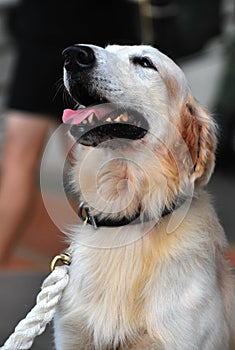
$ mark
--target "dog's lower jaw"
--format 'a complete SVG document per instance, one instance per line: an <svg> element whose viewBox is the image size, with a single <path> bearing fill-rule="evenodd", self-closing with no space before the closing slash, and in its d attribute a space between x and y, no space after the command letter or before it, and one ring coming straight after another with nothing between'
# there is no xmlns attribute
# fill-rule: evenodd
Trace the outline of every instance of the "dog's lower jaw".
<svg viewBox="0 0 235 350"><path fill-rule="evenodd" d="M180 184L178 169L172 165L172 169L165 169L161 164L161 158L168 159L165 155L156 156L153 163L151 150L141 152L140 146L136 148L140 151L138 153L134 147L132 154L125 151L119 150L92 149L79 153L79 160L75 165L72 171L72 176L76 193L80 193L80 201L87 203L92 210L92 214L102 220L109 219L114 221L118 221L124 218L131 220L140 213L143 219L147 218L151 220L159 221L166 209L170 209L174 208L175 204L181 197L178 187L185 188ZM182 169L182 179L186 178ZM167 175L164 171L168 171Z"/></svg>

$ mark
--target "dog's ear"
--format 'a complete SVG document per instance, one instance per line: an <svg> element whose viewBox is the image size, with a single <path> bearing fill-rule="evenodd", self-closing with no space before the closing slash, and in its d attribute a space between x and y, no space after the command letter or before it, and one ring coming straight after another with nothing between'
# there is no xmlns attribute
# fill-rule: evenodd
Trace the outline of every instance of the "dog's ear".
<svg viewBox="0 0 235 350"><path fill-rule="evenodd" d="M195 182L195 187L200 187L206 184L209 180L214 168L215 160L216 138L216 128L215 123L212 118L206 110L202 108L196 100L191 97L188 102L184 105L181 117L182 123L182 136L189 150L192 159L193 165L191 180Z"/></svg>

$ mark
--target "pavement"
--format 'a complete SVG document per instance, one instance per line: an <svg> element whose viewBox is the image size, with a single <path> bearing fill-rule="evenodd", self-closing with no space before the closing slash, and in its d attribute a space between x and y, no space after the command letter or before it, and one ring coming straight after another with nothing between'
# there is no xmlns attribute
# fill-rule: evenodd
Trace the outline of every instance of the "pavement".
<svg viewBox="0 0 235 350"><path fill-rule="evenodd" d="M45 208L42 200L40 188L38 188L33 215L29 225L22 235L20 240L12 257L5 269L0 271L0 344L2 344L14 328L20 319L23 318L35 303L35 298L39 291L42 281L49 272L49 264L53 256L65 248L64 236L53 221ZM219 84L223 71L223 51L220 45L216 43L200 54L184 61L181 64L188 78L194 94L204 106L211 107L216 93L216 88ZM228 257L235 268L235 223L234 210L235 188L235 176L233 171L226 171L219 169L213 176L208 189L213 196L216 209L223 225L230 243L230 248L228 252ZM61 140L58 139L51 144L51 148L47 154L48 160L47 177L49 186L48 195L61 220L67 223L65 215L63 199L58 191L54 187L54 177L58 170L58 161L61 157ZM52 329L50 326L47 331L37 339L31 349L36 350L42 350L53 349L52 334Z"/></svg>

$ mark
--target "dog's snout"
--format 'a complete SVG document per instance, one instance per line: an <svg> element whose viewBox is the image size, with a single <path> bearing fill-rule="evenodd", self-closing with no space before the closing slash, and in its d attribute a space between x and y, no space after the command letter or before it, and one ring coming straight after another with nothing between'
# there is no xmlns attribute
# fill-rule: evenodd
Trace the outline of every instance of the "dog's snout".
<svg viewBox="0 0 235 350"><path fill-rule="evenodd" d="M75 71L90 68L94 65L95 61L95 56L94 52L89 46L81 45L75 45L67 48L62 53L65 58L64 67L69 71Z"/></svg>

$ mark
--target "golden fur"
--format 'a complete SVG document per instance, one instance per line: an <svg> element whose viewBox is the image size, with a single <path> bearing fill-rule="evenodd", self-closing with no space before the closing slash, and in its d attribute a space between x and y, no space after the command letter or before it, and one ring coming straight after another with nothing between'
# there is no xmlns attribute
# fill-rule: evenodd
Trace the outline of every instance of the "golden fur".
<svg viewBox="0 0 235 350"><path fill-rule="evenodd" d="M75 227L69 235L72 260L69 285L66 289L55 318L55 341L57 350L104 350L119 349L148 350L234 350L235 308L234 280L223 255L227 242L208 195L202 188L210 178L214 165L216 140L214 123L210 115L192 97L183 73L171 60L155 49L147 47L123 47L113 46L103 49L91 46L96 54L99 65L93 75L108 74L110 85L114 80L117 93L113 94L113 86L107 92L110 102L139 103L151 122L149 134L142 139L121 144L117 147L89 147L78 145L74 155L75 159L72 172L72 183L75 191L80 193L81 199L91 204L94 214L102 218L132 217L139 207L153 219L150 223L118 228L101 227L95 231L91 225ZM159 73L147 71L134 73L126 58L135 53L149 53ZM169 215L161 217L164 206L170 208L174 199L191 193L190 199ZM159 114L153 115L149 110L151 106ZM65 84L69 91L69 85L65 75Z"/></svg>

